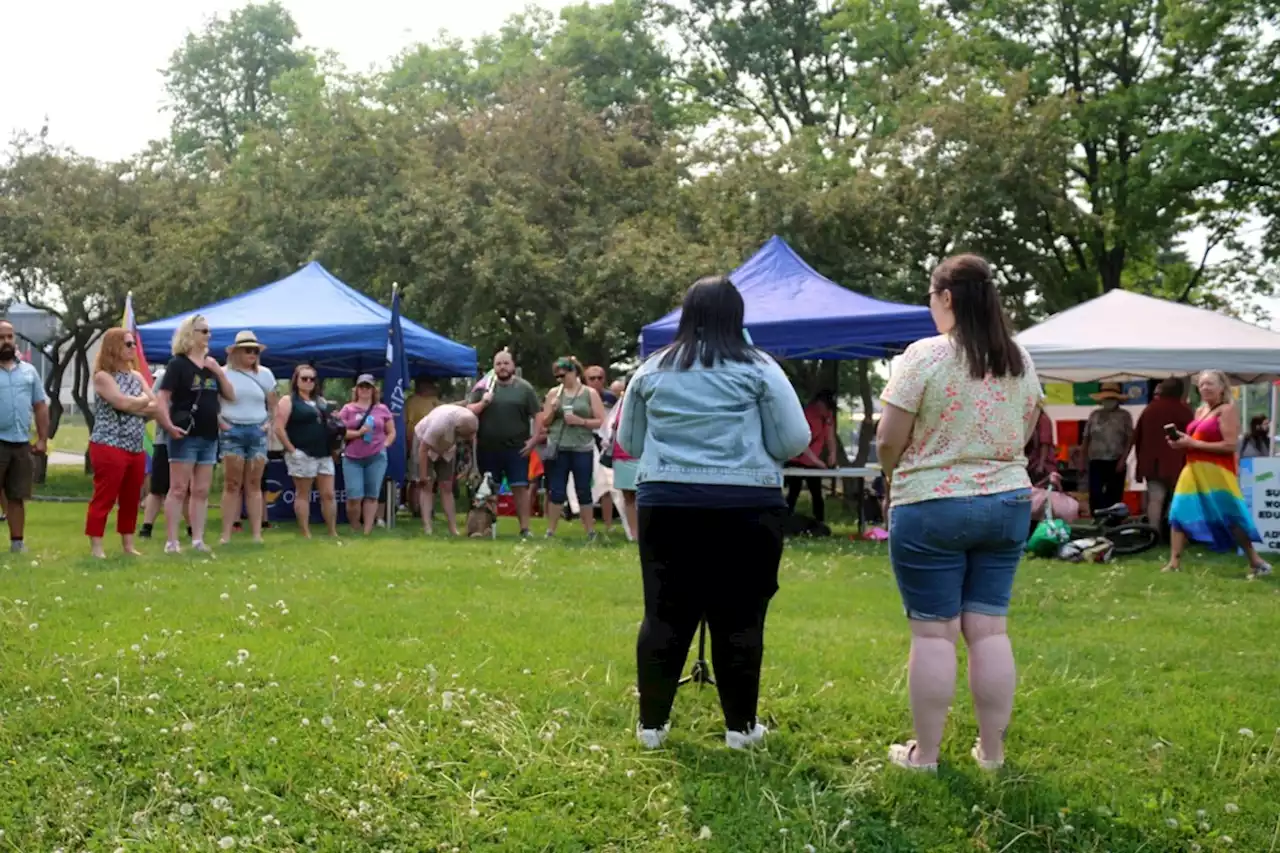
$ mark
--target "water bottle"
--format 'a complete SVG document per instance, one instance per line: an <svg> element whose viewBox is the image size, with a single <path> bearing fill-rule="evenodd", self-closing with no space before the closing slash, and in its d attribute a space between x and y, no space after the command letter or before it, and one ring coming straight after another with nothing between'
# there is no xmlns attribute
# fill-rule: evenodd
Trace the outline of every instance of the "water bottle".
<svg viewBox="0 0 1280 853"><path fill-rule="evenodd" d="M373 442L373 431L376 422L372 415L367 415L364 420L364 426L368 428L363 437L364 442L369 443Z"/></svg>

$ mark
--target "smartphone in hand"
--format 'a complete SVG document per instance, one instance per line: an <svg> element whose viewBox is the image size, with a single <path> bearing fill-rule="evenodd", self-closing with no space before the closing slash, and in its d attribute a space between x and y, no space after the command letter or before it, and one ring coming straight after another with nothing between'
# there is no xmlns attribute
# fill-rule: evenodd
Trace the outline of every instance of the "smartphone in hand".
<svg viewBox="0 0 1280 853"><path fill-rule="evenodd" d="M1165 424L1163 427L1165 435L1170 442L1175 441L1179 439L1181 435L1176 427L1172 424Z"/></svg>

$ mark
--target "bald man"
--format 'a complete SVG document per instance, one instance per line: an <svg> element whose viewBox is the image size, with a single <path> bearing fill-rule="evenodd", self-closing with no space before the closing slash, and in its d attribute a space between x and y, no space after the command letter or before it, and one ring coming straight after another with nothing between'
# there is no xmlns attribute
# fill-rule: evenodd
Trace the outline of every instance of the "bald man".
<svg viewBox="0 0 1280 853"><path fill-rule="evenodd" d="M466 406L446 404L436 407L414 427L414 432L418 447L418 468L422 486L420 500L424 534L432 534L432 517L435 488L440 487L442 504L451 536L459 536L456 520L456 508L452 488L456 470L457 449L460 442L471 445L470 464L474 464L474 443L479 427L479 418Z"/></svg>

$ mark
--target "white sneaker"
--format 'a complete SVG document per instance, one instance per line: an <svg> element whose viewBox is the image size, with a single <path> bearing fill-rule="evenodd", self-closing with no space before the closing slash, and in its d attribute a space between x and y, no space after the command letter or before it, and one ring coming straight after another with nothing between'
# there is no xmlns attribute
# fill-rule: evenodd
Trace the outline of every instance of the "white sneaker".
<svg viewBox="0 0 1280 853"><path fill-rule="evenodd" d="M641 744L646 749L658 749L663 746L669 734L670 728L670 722L659 728L646 729L637 724L636 732L637 738Z"/></svg>
<svg viewBox="0 0 1280 853"><path fill-rule="evenodd" d="M750 732L742 732L727 730L725 734L725 742L728 749L743 750L756 747L762 744L769 730L764 725L757 723Z"/></svg>
<svg viewBox="0 0 1280 853"><path fill-rule="evenodd" d="M169 554L176 554L181 553L181 547L179 543L175 541L168 541L164 547L164 553Z"/></svg>

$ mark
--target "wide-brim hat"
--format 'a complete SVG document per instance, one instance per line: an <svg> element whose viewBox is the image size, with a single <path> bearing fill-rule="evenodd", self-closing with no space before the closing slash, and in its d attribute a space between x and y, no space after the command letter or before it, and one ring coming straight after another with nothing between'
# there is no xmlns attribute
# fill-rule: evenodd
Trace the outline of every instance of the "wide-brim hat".
<svg viewBox="0 0 1280 853"><path fill-rule="evenodd" d="M1124 393L1123 386L1119 383L1108 382L1106 383L1101 383L1099 391L1090 395L1091 399L1098 401L1111 400L1127 400L1128 396Z"/></svg>
<svg viewBox="0 0 1280 853"><path fill-rule="evenodd" d="M225 349L229 353L236 349L246 349L251 348L261 352L268 348L258 340L254 332L249 330L243 330L238 332L234 340L234 343Z"/></svg>

